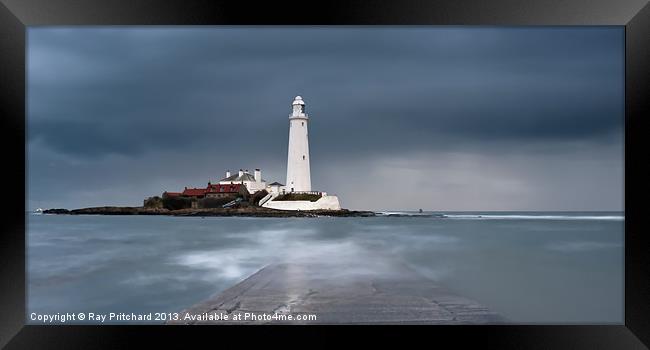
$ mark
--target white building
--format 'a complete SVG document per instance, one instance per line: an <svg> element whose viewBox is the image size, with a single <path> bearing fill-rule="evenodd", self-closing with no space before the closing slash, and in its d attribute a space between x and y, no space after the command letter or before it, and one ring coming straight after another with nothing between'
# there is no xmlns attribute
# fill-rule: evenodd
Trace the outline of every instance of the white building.
<svg viewBox="0 0 650 350"><path fill-rule="evenodd" d="M260 169L255 169L254 174L250 174L247 169L246 171L240 169L238 173L239 174L231 175L230 171L226 171L226 175L223 179L219 180L219 184L243 184L247 189L250 194L252 194L258 191L266 189L266 181L262 178Z"/></svg>
<svg viewBox="0 0 650 350"><path fill-rule="evenodd" d="M285 185L282 184L278 182L274 182L272 183L267 185L266 189L268 190L266 191L272 194L277 195L281 194L285 192Z"/></svg>
<svg viewBox="0 0 650 350"><path fill-rule="evenodd" d="M296 96L292 104L292 112L289 117L289 136L287 170L287 180L286 185L275 183L271 184L266 188L269 193L268 197L261 202L263 207L284 210L340 210L341 207L337 196L328 195L324 192L312 191L311 185L309 152L308 135L308 123L309 119L305 111L305 104L300 95ZM293 192L310 192L318 198L314 200L286 200L289 196L283 196L284 193L290 193Z"/></svg>
<svg viewBox="0 0 650 350"><path fill-rule="evenodd" d="M287 171L286 188L287 192L304 192L311 191L310 165L308 135L308 116L305 112L305 104L300 95L296 96L292 104L292 113L289 117L289 139L288 152Z"/></svg>

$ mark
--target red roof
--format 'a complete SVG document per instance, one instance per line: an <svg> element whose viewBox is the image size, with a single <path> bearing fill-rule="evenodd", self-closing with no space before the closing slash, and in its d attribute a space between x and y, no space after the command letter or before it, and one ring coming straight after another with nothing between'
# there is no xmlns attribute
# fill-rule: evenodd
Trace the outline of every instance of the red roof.
<svg viewBox="0 0 650 350"><path fill-rule="evenodd" d="M207 188L186 188L182 193L176 192L166 192L166 196L183 196L196 197L205 196L206 193L238 193L243 185L241 184L214 184L208 183Z"/></svg>
<svg viewBox="0 0 650 350"><path fill-rule="evenodd" d="M204 196L206 191L206 189L198 188L186 188L182 193L183 196Z"/></svg>
<svg viewBox="0 0 650 350"><path fill-rule="evenodd" d="M239 192L242 185L240 184L208 184L208 188L207 188L205 193L237 193Z"/></svg>

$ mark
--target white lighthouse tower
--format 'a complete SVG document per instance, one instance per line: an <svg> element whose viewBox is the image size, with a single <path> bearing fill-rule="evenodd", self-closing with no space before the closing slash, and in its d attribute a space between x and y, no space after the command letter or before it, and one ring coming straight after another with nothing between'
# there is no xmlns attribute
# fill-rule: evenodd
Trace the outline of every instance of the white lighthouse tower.
<svg viewBox="0 0 650 350"><path fill-rule="evenodd" d="M296 96L292 104L292 112L289 117L289 138L286 185L277 184L277 186L284 186L284 191L289 193L294 192L311 192L310 160L309 155L308 130L308 116L305 112L305 104L300 95ZM281 194L279 188L276 192L272 191L260 201L263 207L282 210L341 210L341 208L338 197L334 195L329 195L325 192L319 191L315 191L311 193L310 199L305 198L299 199L302 196L288 196Z"/></svg>
<svg viewBox="0 0 650 350"><path fill-rule="evenodd" d="M287 168L286 191L293 192L311 191L310 163L308 137L308 116L305 112L305 104L300 95L296 96L292 104L292 112L289 117L289 138Z"/></svg>

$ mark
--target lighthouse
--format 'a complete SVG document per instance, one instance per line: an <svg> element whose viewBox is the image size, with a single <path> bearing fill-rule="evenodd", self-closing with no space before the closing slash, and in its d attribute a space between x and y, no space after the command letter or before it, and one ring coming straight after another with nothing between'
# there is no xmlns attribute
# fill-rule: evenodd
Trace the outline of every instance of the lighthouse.
<svg viewBox="0 0 650 350"><path fill-rule="evenodd" d="M296 96L292 104L292 112L289 117L289 135L288 154L287 169L286 190L289 192L298 192L311 191L310 165L308 135L308 116L305 112L305 104L301 96Z"/></svg>
<svg viewBox="0 0 650 350"><path fill-rule="evenodd" d="M270 194L260 200L261 206L268 208L283 210L341 210L338 197L322 191L316 191L312 192L311 183L308 132L308 116L305 112L305 103L301 96L296 96L292 103L292 112L289 116L289 136L286 186L275 182L276 191L269 187ZM310 192L308 196L291 196L291 192Z"/></svg>

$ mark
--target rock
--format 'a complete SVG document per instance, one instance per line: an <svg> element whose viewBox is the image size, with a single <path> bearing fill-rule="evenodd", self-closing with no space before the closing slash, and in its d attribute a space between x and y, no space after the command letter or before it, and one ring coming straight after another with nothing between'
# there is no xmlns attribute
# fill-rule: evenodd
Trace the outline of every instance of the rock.
<svg viewBox="0 0 650 350"><path fill-rule="evenodd" d="M48 209L43 211L44 214L70 214L70 211L67 209L59 208L55 208L57 209Z"/></svg>
<svg viewBox="0 0 650 350"><path fill-rule="evenodd" d="M95 215L170 215L175 216L226 217L236 216L247 217L315 217L324 216L347 217L366 217L375 216L375 212L367 211L331 210L295 211L280 210L249 205L232 208L181 209L175 210L170 210L163 208L127 207L123 207L109 206L84 208L71 210L63 209L50 209L43 213L54 214Z"/></svg>

